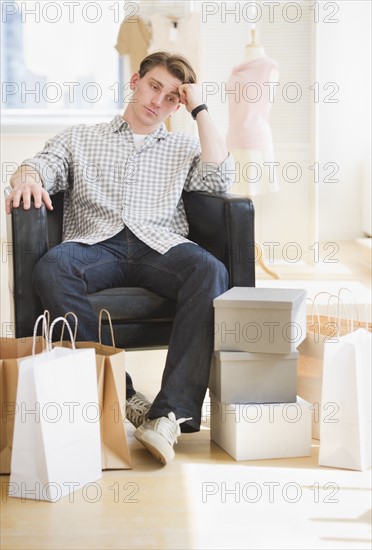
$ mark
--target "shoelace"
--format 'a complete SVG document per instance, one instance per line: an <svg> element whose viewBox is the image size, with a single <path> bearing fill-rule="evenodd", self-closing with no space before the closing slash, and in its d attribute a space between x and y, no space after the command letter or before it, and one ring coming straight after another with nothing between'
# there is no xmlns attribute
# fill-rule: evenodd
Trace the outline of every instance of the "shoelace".
<svg viewBox="0 0 372 550"><path fill-rule="evenodd" d="M143 415L147 413L149 407L143 401L143 400L137 397L133 396L130 400L130 405L128 408L127 416L130 420L139 421Z"/></svg>
<svg viewBox="0 0 372 550"><path fill-rule="evenodd" d="M168 418L165 417L161 417L157 425L157 429L168 441L172 446L177 442L177 438L181 435L180 425L184 422L192 419L192 417L188 418L184 418L176 419L175 415L172 411L168 413Z"/></svg>

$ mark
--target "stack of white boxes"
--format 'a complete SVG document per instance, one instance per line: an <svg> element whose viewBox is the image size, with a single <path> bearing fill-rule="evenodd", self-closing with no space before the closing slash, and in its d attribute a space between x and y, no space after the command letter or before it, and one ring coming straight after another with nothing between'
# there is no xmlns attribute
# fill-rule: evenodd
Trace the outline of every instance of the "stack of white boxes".
<svg viewBox="0 0 372 550"><path fill-rule="evenodd" d="M311 452L311 415L310 404L297 396L297 374L298 346L306 336L306 290L234 287L214 300L215 316L215 350L209 384L211 403L211 439L237 460L245 460L309 456Z"/></svg>

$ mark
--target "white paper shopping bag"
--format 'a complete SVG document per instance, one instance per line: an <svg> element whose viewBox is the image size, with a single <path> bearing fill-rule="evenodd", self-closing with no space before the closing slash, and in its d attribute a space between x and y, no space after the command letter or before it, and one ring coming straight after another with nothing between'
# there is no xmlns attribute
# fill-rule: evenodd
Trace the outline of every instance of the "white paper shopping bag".
<svg viewBox="0 0 372 550"><path fill-rule="evenodd" d="M126 409L125 391L126 387L125 362L125 350L116 348L113 327L110 313L106 309L102 309L99 314L99 342L74 342L77 349L93 348L96 354L97 376L99 401L101 413L100 425L101 431L102 469L132 469L131 457L126 435L125 415ZM107 314L113 346L103 345L101 336L102 328L102 315ZM74 319L75 331L77 333L78 317L72 312L68 312L65 316L71 315ZM62 342L63 334L63 329L60 344L66 347L71 347L69 342Z"/></svg>
<svg viewBox="0 0 372 550"><path fill-rule="evenodd" d="M79 349L59 347L51 349L52 333L56 319L50 328L47 351L20 361L17 395L17 409L14 431L9 496L41 500L56 501L87 484L101 478L100 411L98 400L95 349ZM68 327L72 338L71 330L66 320L60 318Z"/></svg>
<svg viewBox="0 0 372 550"><path fill-rule="evenodd" d="M298 347L299 356L297 373L298 393L302 398L311 403L312 417L312 437L319 440L320 436L321 411L323 410L323 418L331 417L333 413L331 405L323 409L322 400L323 366L325 346L327 342L331 345L338 342L338 338L345 335L362 326L358 313L355 298L347 288L340 288L337 295L324 291L318 292L311 301L311 310L307 318L307 327L306 338ZM320 295L328 295L328 304L323 316L318 313L317 299ZM340 298L345 292L349 293L353 303L346 303ZM370 328L367 322L366 327Z"/></svg>
<svg viewBox="0 0 372 550"><path fill-rule="evenodd" d="M324 348L324 362L322 396L322 416L320 428L320 440L319 465L359 470L365 470L371 466L371 333L364 329L359 329L354 332L339 337L333 341L326 342Z"/></svg>

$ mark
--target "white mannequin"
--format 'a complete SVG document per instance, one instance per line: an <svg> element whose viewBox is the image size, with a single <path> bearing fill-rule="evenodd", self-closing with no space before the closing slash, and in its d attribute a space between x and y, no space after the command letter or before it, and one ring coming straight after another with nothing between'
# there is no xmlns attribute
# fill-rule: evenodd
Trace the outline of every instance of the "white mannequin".
<svg viewBox="0 0 372 550"><path fill-rule="evenodd" d="M252 40L250 44L246 44L245 49L245 61L249 62L259 58L266 57L266 53L264 49L261 45L256 42L256 30L252 28L251 33ZM270 74L269 81L272 82L278 82L279 74L279 69L273 68Z"/></svg>
<svg viewBox="0 0 372 550"><path fill-rule="evenodd" d="M266 55L265 51L263 47L257 43L256 38L256 30L252 28L251 33L251 42L250 44L246 44L245 51L245 60L249 62L249 61L266 56Z"/></svg>

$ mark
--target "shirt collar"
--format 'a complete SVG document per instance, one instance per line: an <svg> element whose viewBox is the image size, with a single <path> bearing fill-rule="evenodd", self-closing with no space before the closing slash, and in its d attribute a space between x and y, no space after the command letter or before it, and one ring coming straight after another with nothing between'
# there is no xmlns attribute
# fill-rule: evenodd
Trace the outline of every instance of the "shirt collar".
<svg viewBox="0 0 372 550"><path fill-rule="evenodd" d="M116 115L109 124L111 131L114 133L120 132L122 128L128 129L132 131L127 121L125 121L121 115ZM156 130L149 135L154 139L161 140L167 138L168 132L164 123L162 123Z"/></svg>

